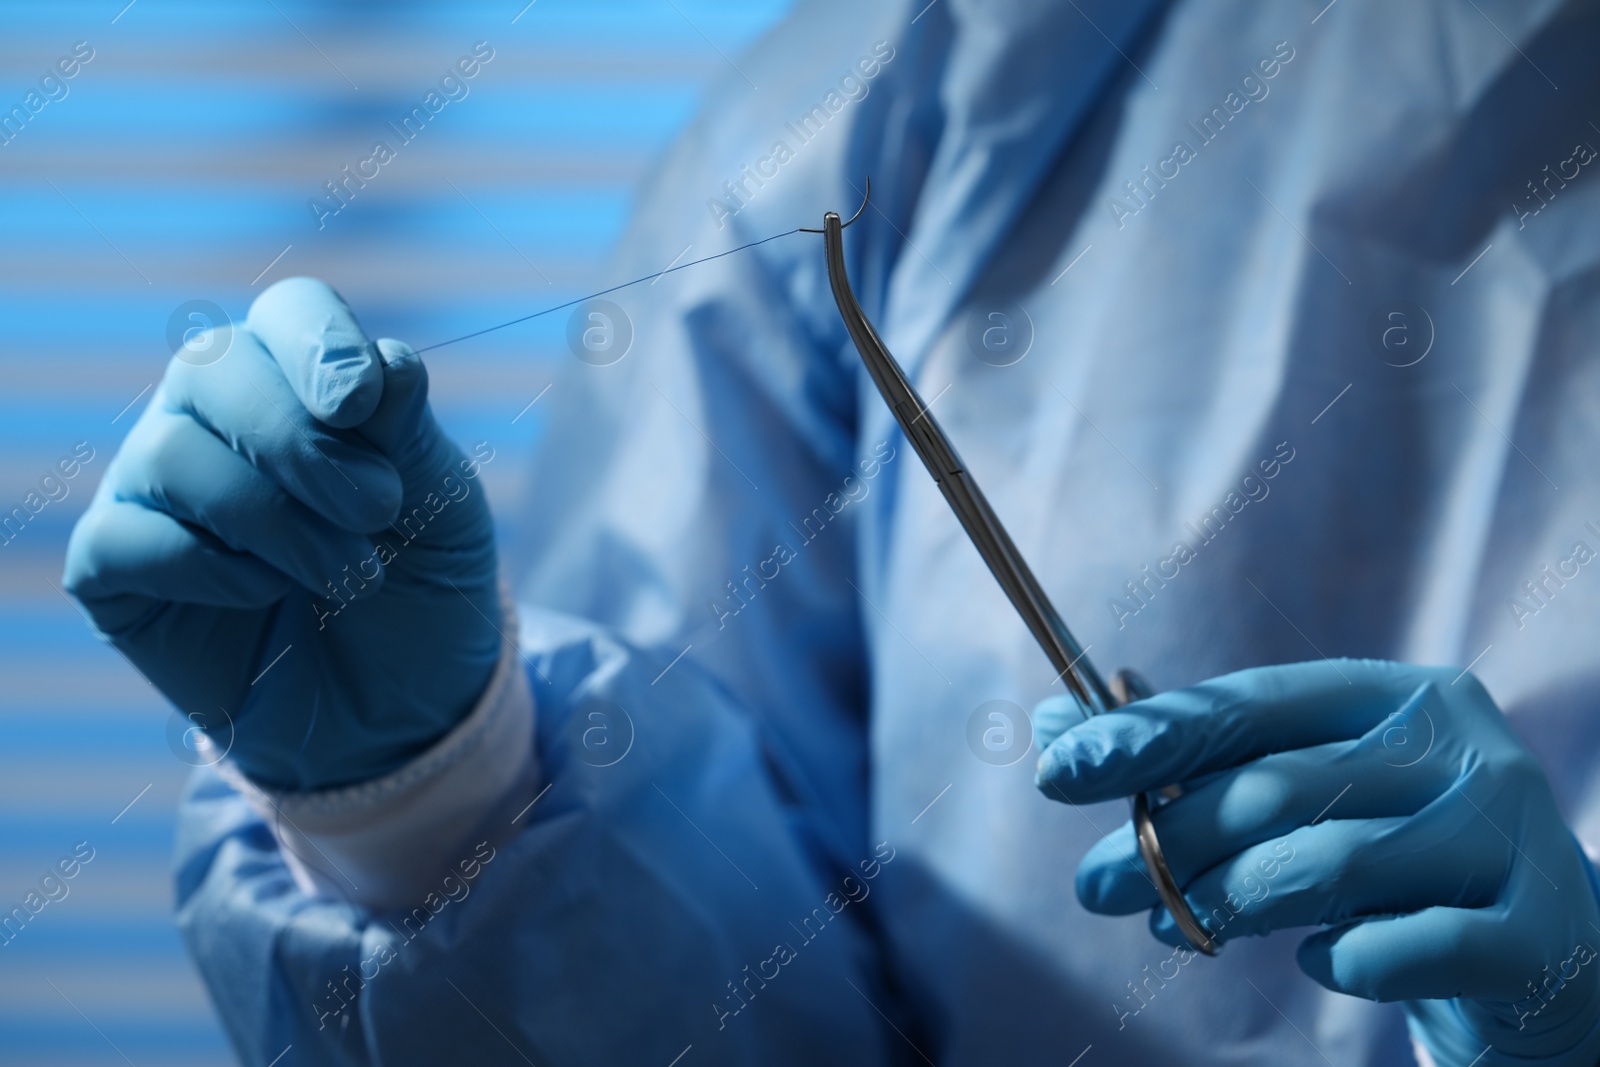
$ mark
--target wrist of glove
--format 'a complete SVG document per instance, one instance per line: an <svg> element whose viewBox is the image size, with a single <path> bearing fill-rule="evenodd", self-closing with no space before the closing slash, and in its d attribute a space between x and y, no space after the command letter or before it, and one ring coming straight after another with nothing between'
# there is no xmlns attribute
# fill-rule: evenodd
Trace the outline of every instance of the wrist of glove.
<svg viewBox="0 0 1600 1067"><path fill-rule="evenodd" d="M1039 762L1038 785L1047 796L1073 804L1094 803L1181 784L1184 794L1155 810L1154 823L1169 864L1193 911L1220 942L1290 927L1321 926L1299 946L1300 967L1326 988L1369 999L1404 1002L1414 1034L1442 1067L1507 1063L1593 1064L1600 1060L1600 898L1594 871L1564 823L1544 775L1481 685L1469 674L1376 661L1341 660L1248 670L1147 699L1073 725L1050 742ZM1094 846L1078 870L1077 892L1085 907L1105 915L1151 910L1151 932L1173 946L1185 943L1145 873L1130 823ZM1066 722L1061 697L1040 706L1038 721Z"/></svg>
<svg viewBox="0 0 1600 1067"><path fill-rule="evenodd" d="M314 790L379 776L420 753L470 711L494 668L501 643L493 526L477 477L493 449L467 457L442 433L427 403L427 375L419 356L398 340L370 341L340 297L319 281L290 278L260 295L243 326L221 328L204 346L204 364L180 352L114 460L69 543L64 581L100 631L245 773L269 789Z"/></svg>

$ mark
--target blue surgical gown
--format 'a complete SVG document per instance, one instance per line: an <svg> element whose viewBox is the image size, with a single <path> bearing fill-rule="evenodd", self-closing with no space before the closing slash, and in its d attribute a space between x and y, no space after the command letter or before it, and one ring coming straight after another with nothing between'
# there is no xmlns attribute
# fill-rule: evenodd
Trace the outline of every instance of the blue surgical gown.
<svg viewBox="0 0 1600 1067"><path fill-rule="evenodd" d="M1600 618L1600 340L1600 119L1595 8L1537 0L1300 3L992 0L877 5L811 0L738 64L650 183L615 270L620 280L855 209L870 175L872 202L846 237L850 272L865 309L932 407L1057 605L1101 667L1136 666L1160 689L1255 665L1346 655L1472 666L1544 764L1579 838L1600 845L1600 718L1593 711ZM1050 803L1034 790L1027 719L1011 716L1000 755L982 740L993 708L1025 707L1061 688L864 376L828 293L820 238L800 233L611 296L633 323L633 350L608 367L575 361L546 404L553 422L510 544L538 710L538 749L553 791L477 883L329 1028L306 1007L394 930L382 917L296 891L268 831L214 775L199 776L184 810L179 919L245 1061L263 1064L292 1041L297 1062L498 1063L855 1063L1402 1064L1415 1062L1399 1009L1327 993L1297 971L1292 930L1181 963L1134 918L1088 915L1072 893L1075 864L1127 809ZM570 756L571 722L598 698L628 709L641 748L608 780ZM800 924L854 871L857 891L814 940ZM734 988L751 969L780 975L746 998Z"/></svg>

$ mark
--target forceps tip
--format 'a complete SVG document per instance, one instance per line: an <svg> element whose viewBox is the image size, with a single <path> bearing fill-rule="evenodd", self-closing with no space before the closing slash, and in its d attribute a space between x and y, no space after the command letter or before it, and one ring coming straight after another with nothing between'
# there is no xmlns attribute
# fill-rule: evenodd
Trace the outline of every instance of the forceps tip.
<svg viewBox="0 0 1600 1067"><path fill-rule="evenodd" d="M862 202L853 216L841 225L841 229L846 228L859 219L870 201L871 189L871 181L869 175L865 179L865 191ZM816 228L799 227L797 232L816 233L825 233L824 229ZM825 220L839 218L838 213L829 211L825 215Z"/></svg>

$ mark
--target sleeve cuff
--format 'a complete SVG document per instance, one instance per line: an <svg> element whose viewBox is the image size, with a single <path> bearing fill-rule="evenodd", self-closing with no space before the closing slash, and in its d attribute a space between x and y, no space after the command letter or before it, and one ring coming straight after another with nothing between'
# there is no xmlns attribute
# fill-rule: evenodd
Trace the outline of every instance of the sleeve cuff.
<svg viewBox="0 0 1600 1067"><path fill-rule="evenodd" d="M297 884L311 896L346 900L379 911L415 906L461 859L470 858L476 835L493 840L511 833L513 815L531 794L537 777L533 745L533 699L519 656L513 611L506 611L507 639L490 682L470 715L419 757L380 778L334 789L305 793L275 793L260 788L227 760L216 768L271 828Z"/></svg>

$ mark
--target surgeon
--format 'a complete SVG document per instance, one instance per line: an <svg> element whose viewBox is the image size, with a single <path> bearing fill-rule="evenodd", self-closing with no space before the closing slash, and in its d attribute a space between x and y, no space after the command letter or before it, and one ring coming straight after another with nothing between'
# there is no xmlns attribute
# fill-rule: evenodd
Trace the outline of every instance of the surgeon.
<svg viewBox="0 0 1600 1067"><path fill-rule="evenodd" d="M428 410L425 363L405 341L373 338L328 284L293 278L263 292L211 361L176 358L73 535L65 577L96 625L204 734L207 757L181 808L177 917L242 1061L345 1064L942 1064L1594 1065L1600 1058L1600 913L1592 849L1600 842L1600 341L1600 8L1551 0L1302 3L992 0L877 5L809 0L739 63L761 90L731 77L653 179L615 269L619 280L819 220L873 198L845 241L856 291L1064 614L1102 667L1138 667L1159 695L1084 721L866 381L828 292L820 239L797 233L586 306L572 365L540 405L550 422L527 507L497 546L481 479L504 445L448 440ZM1192 949L1159 902L1128 825L1126 796L1173 787L1154 824L1187 904L1222 948L1214 959Z"/></svg>

